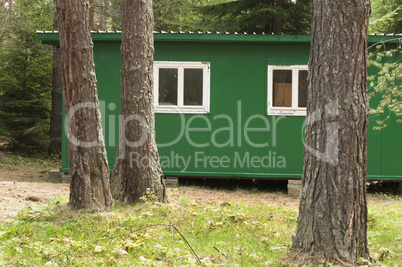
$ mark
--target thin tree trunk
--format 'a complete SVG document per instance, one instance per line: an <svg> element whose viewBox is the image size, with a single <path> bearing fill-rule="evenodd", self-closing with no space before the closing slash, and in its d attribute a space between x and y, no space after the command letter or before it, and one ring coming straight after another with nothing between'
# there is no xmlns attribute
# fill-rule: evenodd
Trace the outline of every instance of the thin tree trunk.
<svg viewBox="0 0 402 267"><path fill-rule="evenodd" d="M309 82L303 177L296 236L293 241L293 249L301 251L353 263L361 257L368 258L367 237L367 209L366 196L367 156L366 139L368 120L368 105L366 93L366 84L367 34L370 5L369 0L336 1L332 0L312 0L312 35L309 68Z"/></svg>
<svg viewBox="0 0 402 267"><path fill-rule="evenodd" d="M90 23L90 30L93 31L95 27L95 0L89 0L90 6L89 12L90 16L89 25Z"/></svg>
<svg viewBox="0 0 402 267"><path fill-rule="evenodd" d="M103 1L98 1L97 4L97 16L99 20L99 25L98 30L107 30L107 25L106 21L105 14L107 14L107 11L106 11L108 3L106 3Z"/></svg>
<svg viewBox="0 0 402 267"><path fill-rule="evenodd" d="M276 14L275 17L275 26L274 33L277 34L281 34L282 32L282 16L283 0L276 0L276 4L277 12L281 12L280 14Z"/></svg>
<svg viewBox="0 0 402 267"><path fill-rule="evenodd" d="M60 58L60 47L53 47L53 80L52 101L52 105L50 115L50 136L49 153L54 154L61 154L62 123L62 96L63 92L62 85L62 72ZM54 30L59 30L58 24L59 14L56 9L54 16L53 22L54 26ZM57 1L59 0L54 0L55 6L57 6Z"/></svg>
<svg viewBox="0 0 402 267"><path fill-rule="evenodd" d="M64 99L68 128L69 166L71 179L69 204L75 208L100 209L110 206L112 200L109 185L109 171L104 144L96 85L96 81L93 57L93 46L90 34L89 21L89 2L84 0L60 0L58 7L60 14L60 34L59 32L64 90Z"/></svg>
<svg viewBox="0 0 402 267"><path fill-rule="evenodd" d="M122 0L122 38L121 103L120 133L117 157L113 172L111 185L113 197L127 202L136 202L145 195L153 196L161 203L165 198L165 188L155 140L154 112L153 107L153 57L154 53L153 38L153 23L152 0L136 1Z"/></svg>

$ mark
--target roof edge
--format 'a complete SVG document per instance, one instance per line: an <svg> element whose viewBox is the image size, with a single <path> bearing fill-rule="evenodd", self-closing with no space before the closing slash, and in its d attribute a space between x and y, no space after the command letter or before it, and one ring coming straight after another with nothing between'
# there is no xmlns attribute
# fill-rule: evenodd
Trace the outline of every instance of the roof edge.
<svg viewBox="0 0 402 267"><path fill-rule="evenodd" d="M187 32L176 32L154 31L154 38L156 42L171 41L200 42L277 42L282 43L286 42L299 43L310 43L311 37L310 35L288 35L282 34L278 35L272 34L267 34L263 32L258 34L254 32L250 33L245 32L241 33L235 32ZM91 31L91 34L93 41L121 41L121 31ZM46 44L58 45L58 31L36 31L39 40ZM368 38L369 44L386 41L394 39L402 38L402 34L371 34Z"/></svg>

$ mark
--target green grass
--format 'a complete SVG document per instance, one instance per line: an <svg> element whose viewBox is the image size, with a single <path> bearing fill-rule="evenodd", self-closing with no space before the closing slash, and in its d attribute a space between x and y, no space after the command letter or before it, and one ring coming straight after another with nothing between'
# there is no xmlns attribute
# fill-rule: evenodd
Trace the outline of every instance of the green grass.
<svg viewBox="0 0 402 267"><path fill-rule="evenodd" d="M39 154L26 156L19 155L8 151L0 151L0 169L14 170L18 169L22 167L30 167L41 168L45 169L48 168L52 168L60 166L60 156L58 155Z"/></svg>
<svg viewBox="0 0 402 267"><path fill-rule="evenodd" d="M380 195L380 198L384 198L394 200L384 205L375 203L375 200L369 201L368 210L368 237L370 253L371 257L380 262L389 266L402 266L402 203L399 197L392 197L385 195Z"/></svg>
<svg viewBox="0 0 402 267"><path fill-rule="evenodd" d="M203 264L210 266L279 266L290 245L291 235L295 233L297 214L297 208L275 203L267 205L258 204L208 205L195 204L183 197L176 201L164 204L150 203L131 205L116 204L109 212L91 213L70 210L66 205L68 200L60 195L56 200L50 201L38 209L25 209L18 216L0 225L0 264L48 265L52 264L89 266L104 265L165 266L197 266L197 260L186 244L187 240ZM391 266L397 266L402 260L402 231L401 227L402 203L399 198L388 202L388 207L374 200L369 207L369 239L371 256L382 263ZM174 225L177 230L168 225Z"/></svg>

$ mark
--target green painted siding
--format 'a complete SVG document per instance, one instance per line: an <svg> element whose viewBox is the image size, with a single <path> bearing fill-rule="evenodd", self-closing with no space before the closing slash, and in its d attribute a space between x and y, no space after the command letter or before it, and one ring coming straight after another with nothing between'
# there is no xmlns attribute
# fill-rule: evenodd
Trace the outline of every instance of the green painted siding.
<svg viewBox="0 0 402 267"><path fill-rule="evenodd" d="M211 63L211 88L210 115L184 115L186 127L208 129L207 121L211 123L211 130L203 132L190 132L188 138L182 137L175 145L167 147L159 146L159 151L164 172L169 175L207 176L273 177L278 178L301 177L303 147L301 133L304 117L282 118L267 116L267 65L272 64L308 64L309 43L301 44L296 50L294 45L286 44L238 43L187 43L157 42L155 48L155 60L162 61L207 61ZM158 144L165 144L179 137L182 125L179 114L156 114L156 131ZM171 164L172 154L191 160L187 169L180 161L168 166L168 156ZM272 133L275 123L282 129L280 135L274 137ZM252 131L244 133L245 124L250 128L267 129L266 131ZM252 147L252 143L259 144L269 143L266 147ZM262 118L254 115L262 116L269 122L268 127ZM191 142L203 146L195 149ZM258 159L264 159L263 164L258 163ZM264 164L267 168L255 168ZM285 158L286 162L280 161L281 157ZM256 156L256 162L252 161ZM222 164L217 162L223 160Z"/></svg>
<svg viewBox="0 0 402 267"><path fill-rule="evenodd" d="M211 35L184 34L155 34L155 61L205 61L211 64L210 113L201 115L187 114L156 114L156 134L163 172L167 175L174 176L279 178L301 178L303 154L303 129L304 117L297 116L280 117L267 115L267 65L307 65L309 56L309 36ZM118 133L118 118L120 107L120 34L94 34L94 52L99 96L109 163L112 169L115 158ZM368 169L369 179L394 180L402 180L402 124L396 124L394 117L384 130L372 130L374 120L370 121L368 136ZM67 143L64 134L62 171L68 172ZM55 34L38 34L42 42L56 44ZM371 38L372 43L386 37L376 36ZM256 148L253 144L269 144ZM182 158L189 162L187 167L183 162ZM190 131L198 127L199 131ZM249 131L244 131L247 124Z"/></svg>

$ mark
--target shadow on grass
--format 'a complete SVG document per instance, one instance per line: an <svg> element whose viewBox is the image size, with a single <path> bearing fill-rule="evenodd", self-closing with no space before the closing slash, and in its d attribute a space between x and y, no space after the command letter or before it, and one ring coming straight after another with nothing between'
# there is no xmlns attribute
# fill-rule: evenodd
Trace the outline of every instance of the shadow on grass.
<svg viewBox="0 0 402 267"><path fill-rule="evenodd" d="M179 185L186 186L193 186L211 188L209 189L227 190L231 191L240 190L250 191L251 193L266 192L275 192L287 193L287 180L269 180L247 179L214 179L210 178L206 179L200 178L179 178Z"/></svg>
<svg viewBox="0 0 402 267"><path fill-rule="evenodd" d="M367 192L374 195L381 195L398 196L402 196L402 192L399 188L399 182L394 182L374 181L370 181L367 188Z"/></svg>

